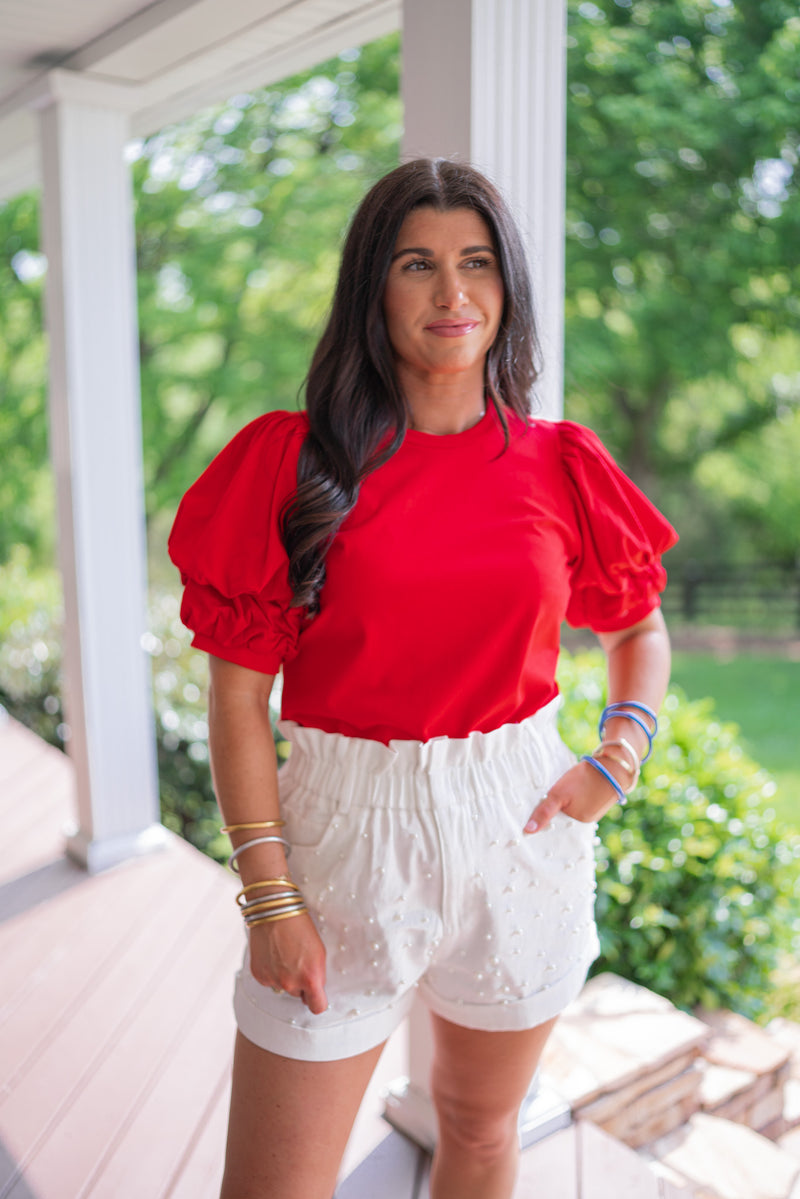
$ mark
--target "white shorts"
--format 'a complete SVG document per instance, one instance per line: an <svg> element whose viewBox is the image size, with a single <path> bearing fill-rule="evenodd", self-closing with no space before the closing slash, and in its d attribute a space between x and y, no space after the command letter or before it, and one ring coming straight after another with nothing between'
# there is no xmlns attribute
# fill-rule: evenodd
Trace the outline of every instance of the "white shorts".
<svg viewBox="0 0 800 1199"><path fill-rule="evenodd" d="M293 751L279 775L282 813L293 852L289 864L327 949L327 1011L313 1016L301 1001L258 984L252 976L247 955L237 979L234 1006L239 1029L248 1040L275 1053L300 1060L334 1060L358 1054L384 1041L409 1011L415 992L439 1015L459 1025L482 1030L521 1030L555 1017L579 993L598 948L594 917L594 824L583 824L559 813L545 832L527 835L521 830L549 786L575 761L556 730L557 699L525 721L465 738L381 743L283 723Z"/></svg>

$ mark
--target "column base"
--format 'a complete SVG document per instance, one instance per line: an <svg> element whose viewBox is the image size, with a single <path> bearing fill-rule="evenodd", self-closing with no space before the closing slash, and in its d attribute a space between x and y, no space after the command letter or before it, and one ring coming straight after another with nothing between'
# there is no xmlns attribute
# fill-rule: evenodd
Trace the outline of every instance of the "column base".
<svg viewBox="0 0 800 1199"><path fill-rule="evenodd" d="M68 856L90 874L95 874L112 867L127 859L166 849L169 843L169 832L159 823L155 823L135 833L98 839L92 839L82 830L72 825L66 828L66 851Z"/></svg>

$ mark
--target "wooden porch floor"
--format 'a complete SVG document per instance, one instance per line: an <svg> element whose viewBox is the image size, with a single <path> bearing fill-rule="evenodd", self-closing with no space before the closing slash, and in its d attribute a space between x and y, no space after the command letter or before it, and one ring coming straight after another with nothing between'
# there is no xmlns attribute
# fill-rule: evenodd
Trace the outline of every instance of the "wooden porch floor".
<svg viewBox="0 0 800 1199"><path fill-rule="evenodd" d="M241 953L241 930L232 906L237 882L222 869L176 837L166 849L91 878L63 856L63 826L71 816L72 771L67 758L9 720L0 727L0 1089L0 1199L217 1199L221 1169L234 1027L231 1006L232 977ZM621 1146L589 1125L560 1132L526 1153L514 1199L663 1199L673 1194ZM405 1070L407 1029L403 1025L388 1044L366 1096L347 1151L336 1199L427 1199L427 1156L380 1119L381 1092Z"/></svg>

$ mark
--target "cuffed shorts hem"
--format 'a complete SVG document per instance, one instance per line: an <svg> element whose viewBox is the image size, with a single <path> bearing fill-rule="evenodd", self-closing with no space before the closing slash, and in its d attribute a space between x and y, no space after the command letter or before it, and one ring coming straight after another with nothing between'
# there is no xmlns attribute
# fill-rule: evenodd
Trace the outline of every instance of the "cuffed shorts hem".
<svg viewBox="0 0 800 1199"><path fill-rule="evenodd" d="M402 996L388 1008L320 1029L292 1024L292 1017L274 1018L247 993L247 983L241 973L238 977L233 1003L238 1029L246 1039L258 1047L284 1057L305 1061L329 1061L347 1059L367 1051L385 1042L410 1012L414 998L414 988ZM474 1004L450 1001L440 997L422 981L418 987L420 999L433 1013L461 1027L488 1032L521 1031L535 1027L559 1015L579 995L597 951L597 946L581 967L576 968L552 986L525 999L486 1004ZM276 997L276 1001L287 1007L302 1003L296 997Z"/></svg>
<svg viewBox="0 0 800 1199"><path fill-rule="evenodd" d="M234 1000L234 1011L238 1029L246 1039L258 1047L284 1057L304 1061L334 1061L356 1056L381 1044L393 1033L410 1011L414 996L413 990L385 1009L320 1029L292 1024L292 1016L273 1017L249 995L241 974L237 978ZM289 996L274 996L275 1000L288 1010L291 1005L300 1006L303 1001Z"/></svg>
<svg viewBox="0 0 800 1199"><path fill-rule="evenodd" d="M443 999L421 981L419 989L422 1000L432 1012L454 1024L471 1029L485 1031L520 1031L534 1028L561 1014L580 994L590 967L600 949L598 945L589 955L584 965L577 967L545 991L540 991L527 998L482 1004L477 1004Z"/></svg>

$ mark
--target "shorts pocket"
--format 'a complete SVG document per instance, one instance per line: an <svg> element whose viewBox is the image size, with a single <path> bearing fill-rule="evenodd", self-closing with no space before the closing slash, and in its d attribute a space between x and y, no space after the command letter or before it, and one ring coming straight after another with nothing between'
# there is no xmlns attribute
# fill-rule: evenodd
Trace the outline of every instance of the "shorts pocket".
<svg viewBox="0 0 800 1199"><path fill-rule="evenodd" d="M292 849L307 851L320 851L341 826L342 820L338 813L337 801L320 796L301 785L286 780L288 785L281 788L281 814L286 823L283 832Z"/></svg>

